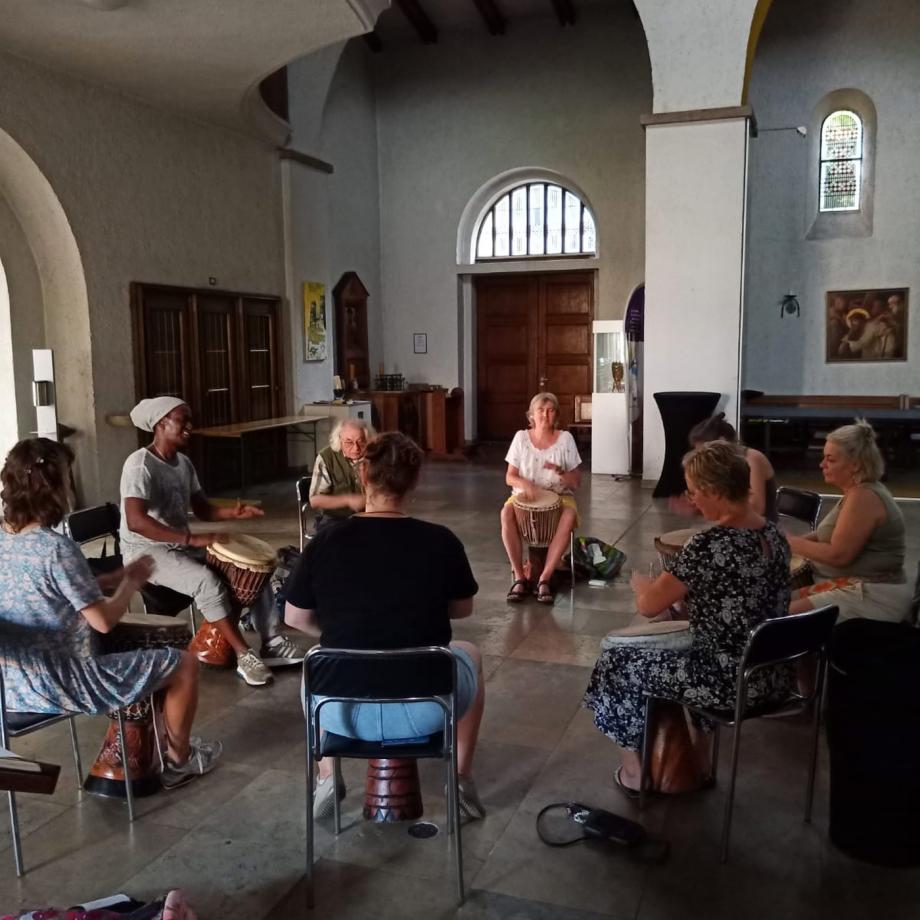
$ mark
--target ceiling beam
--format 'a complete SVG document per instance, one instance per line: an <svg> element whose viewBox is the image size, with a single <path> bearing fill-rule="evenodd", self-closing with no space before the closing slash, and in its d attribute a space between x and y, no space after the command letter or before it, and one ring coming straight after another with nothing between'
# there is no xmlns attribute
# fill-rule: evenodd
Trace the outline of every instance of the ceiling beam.
<svg viewBox="0 0 920 920"><path fill-rule="evenodd" d="M504 35L506 30L507 21L498 8L494 0L473 0L483 19L491 35Z"/></svg>
<svg viewBox="0 0 920 920"><path fill-rule="evenodd" d="M417 0L396 0L396 4L419 35L423 43L430 44L437 42L437 31L434 25Z"/></svg>
<svg viewBox="0 0 920 920"><path fill-rule="evenodd" d="M572 0L552 0L553 6L561 26L575 25L576 17L575 9Z"/></svg>
<svg viewBox="0 0 920 920"><path fill-rule="evenodd" d="M382 42L376 31L371 31L363 34L363 38L365 42L371 50L372 52L377 53L381 52L383 48Z"/></svg>

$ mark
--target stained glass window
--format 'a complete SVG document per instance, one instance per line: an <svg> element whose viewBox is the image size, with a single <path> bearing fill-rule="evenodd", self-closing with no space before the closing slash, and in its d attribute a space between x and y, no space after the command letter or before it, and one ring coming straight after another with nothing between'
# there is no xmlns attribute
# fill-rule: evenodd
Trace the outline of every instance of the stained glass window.
<svg viewBox="0 0 920 920"><path fill-rule="evenodd" d="M537 182L520 185L503 195L493 204L480 221L474 248L475 260L524 258L549 256L592 255L596 254L596 235L593 215L577 195L559 185Z"/></svg>
<svg viewBox="0 0 920 920"><path fill-rule="evenodd" d="M821 130L820 173L820 211L850 211L859 210L863 159L863 125L858 115L849 109L832 112L824 121Z"/></svg>

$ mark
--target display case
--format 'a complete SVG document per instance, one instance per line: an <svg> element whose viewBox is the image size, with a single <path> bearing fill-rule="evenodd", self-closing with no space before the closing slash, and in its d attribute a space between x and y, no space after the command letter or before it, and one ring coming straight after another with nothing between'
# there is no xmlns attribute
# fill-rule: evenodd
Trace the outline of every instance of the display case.
<svg viewBox="0 0 920 920"><path fill-rule="evenodd" d="M624 321L607 320L593 322L594 350L594 391L592 395L592 474L629 475L629 418L627 386L627 347Z"/></svg>

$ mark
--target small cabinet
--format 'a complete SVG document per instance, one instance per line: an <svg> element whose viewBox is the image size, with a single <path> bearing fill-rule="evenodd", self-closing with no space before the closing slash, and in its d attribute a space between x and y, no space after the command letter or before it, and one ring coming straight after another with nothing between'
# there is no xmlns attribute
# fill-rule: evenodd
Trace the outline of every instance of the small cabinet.
<svg viewBox="0 0 920 920"><path fill-rule="evenodd" d="M342 377L350 390L355 388L353 381L357 381L357 390L367 390L370 386L370 360L368 348L368 326L367 317L369 293L355 272L346 272L333 289L335 308L336 373Z"/></svg>

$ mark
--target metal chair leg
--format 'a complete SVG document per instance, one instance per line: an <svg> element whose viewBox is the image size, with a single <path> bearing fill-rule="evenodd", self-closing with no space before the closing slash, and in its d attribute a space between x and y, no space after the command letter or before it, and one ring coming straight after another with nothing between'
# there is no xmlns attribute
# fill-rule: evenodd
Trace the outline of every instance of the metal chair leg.
<svg viewBox="0 0 920 920"><path fill-rule="evenodd" d="M446 794L447 818L447 832L449 836L455 834L455 824L457 820L454 810L454 797L452 793L453 774L452 769L452 763L449 756L444 758L445 762L446 778L445 786Z"/></svg>
<svg viewBox="0 0 920 920"><path fill-rule="evenodd" d="M644 810L646 803L647 793L650 783L649 773L651 757L652 734L653 696L647 696L645 707L645 721L641 753L640 776L640 785L638 805L640 811Z"/></svg>
<svg viewBox="0 0 920 920"><path fill-rule="evenodd" d="M463 906L465 898L463 871L462 836L459 806L458 763L458 756L455 732L453 732L451 751L451 768L452 774L450 786L450 795L453 801L452 811L455 817L454 826L455 865L457 877L458 904Z"/></svg>
<svg viewBox="0 0 920 920"><path fill-rule="evenodd" d="M10 818L10 822L14 859L17 877L22 877L24 874L24 868L21 847L19 822L14 792L9 791L8 794Z"/></svg>
<svg viewBox="0 0 920 920"><path fill-rule="evenodd" d="M721 732L721 724L715 723L713 744L712 749L710 779L715 783L718 773Z"/></svg>
<svg viewBox="0 0 920 920"><path fill-rule="evenodd" d="M334 832L337 837L341 832L341 809L339 792L340 790L340 773L341 769L340 762L340 758L336 757L333 760L333 803L334 825Z"/></svg>
<svg viewBox="0 0 920 920"><path fill-rule="evenodd" d="M826 676L826 660L822 657L820 661L817 678L818 684L812 704L814 708L811 753L808 773L804 819L805 823L811 823L819 744L821 713Z"/></svg>
<svg viewBox="0 0 920 920"><path fill-rule="evenodd" d="M125 782L126 797L129 819L129 823L133 823L135 819L133 781L131 776L128 752L126 742L124 727L124 717L122 712L119 708L116 712L118 726L119 746Z"/></svg>
<svg viewBox="0 0 920 920"><path fill-rule="evenodd" d="M730 830L731 825L739 755L742 721L738 719L734 726L731 765L731 774L724 815L720 862L725 863L728 857Z"/></svg>
<svg viewBox="0 0 920 920"><path fill-rule="evenodd" d="M314 763L312 749L312 739L309 724L309 716L307 716L306 787L306 858L305 875L306 905L308 910L312 910L314 903L314 877L313 873L314 855L314 821L313 817L314 795Z"/></svg>
<svg viewBox="0 0 920 920"><path fill-rule="evenodd" d="M76 782L78 790L82 791L82 775L83 773L77 733L75 719L71 718L69 721L72 745L74 757L76 774Z"/></svg>

